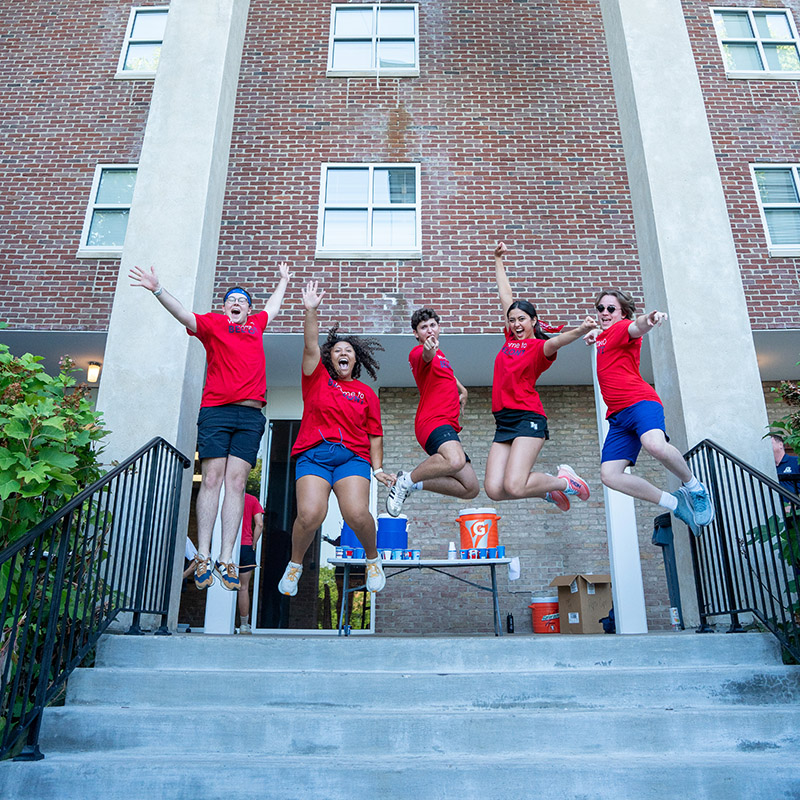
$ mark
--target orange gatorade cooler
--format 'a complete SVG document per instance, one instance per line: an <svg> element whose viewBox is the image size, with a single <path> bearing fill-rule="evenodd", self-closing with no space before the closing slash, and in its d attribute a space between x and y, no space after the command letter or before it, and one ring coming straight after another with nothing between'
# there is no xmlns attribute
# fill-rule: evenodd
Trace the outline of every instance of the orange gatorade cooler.
<svg viewBox="0 0 800 800"><path fill-rule="evenodd" d="M482 549L498 546L498 530L497 521L502 518L497 515L495 508L470 508L462 510L456 520L460 525L460 533L461 549Z"/></svg>
<svg viewBox="0 0 800 800"><path fill-rule="evenodd" d="M546 597L544 598L533 598L529 607L532 611L532 624L534 633L560 633L559 609L557 597Z"/></svg>

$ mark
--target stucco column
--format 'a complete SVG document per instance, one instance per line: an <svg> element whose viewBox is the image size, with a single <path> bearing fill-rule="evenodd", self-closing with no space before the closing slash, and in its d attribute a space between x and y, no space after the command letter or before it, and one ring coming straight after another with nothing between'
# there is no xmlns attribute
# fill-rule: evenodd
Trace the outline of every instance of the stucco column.
<svg viewBox="0 0 800 800"><path fill-rule="evenodd" d="M98 403L111 434L105 456L122 460L154 436L162 436L192 458L195 452L196 422L204 375L205 354L201 344L189 336L146 290L129 286L127 275L132 265L154 266L164 286L188 308L202 312L211 311L213 285L239 69L249 4L248 0L172 0L157 75L154 86L110 323ZM171 628L176 624L185 530L188 521L191 475L187 470L180 515L175 577L170 614Z"/></svg>
<svg viewBox="0 0 800 800"><path fill-rule="evenodd" d="M729 220L693 54L679 0L600 0L629 179L646 306L668 312L669 323L648 335L653 359L656 388L665 404L668 430L674 444L683 452L704 438L711 439L769 475L775 474L769 445L762 439L768 423L747 308ZM675 539L685 616L697 623L697 612L687 537L679 535Z"/></svg>

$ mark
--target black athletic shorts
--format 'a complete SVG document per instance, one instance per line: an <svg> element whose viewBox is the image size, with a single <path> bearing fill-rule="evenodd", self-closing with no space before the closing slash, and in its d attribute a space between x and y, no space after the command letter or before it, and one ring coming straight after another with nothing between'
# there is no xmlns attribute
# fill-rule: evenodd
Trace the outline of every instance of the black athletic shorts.
<svg viewBox="0 0 800 800"><path fill-rule="evenodd" d="M441 445L448 441L456 441L460 443L460 439L457 433L453 427L449 425L441 425L433 430L426 441L424 449L428 455L433 455L437 453ZM465 451L466 462L470 464L471 460Z"/></svg>
<svg viewBox="0 0 800 800"><path fill-rule="evenodd" d="M239 572L247 572L255 569L256 565L255 550L252 545L245 545L240 545L239 560Z"/></svg>
<svg viewBox="0 0 800 800"><path fill-rule="evenodd" d="M232 455L244 460L255 466L260 444L266 425L266 418L260 409L248 406L230 404L221 406L201 407L198 419L197 449L200 459L213 458L223 458Z"/></svg>
<svg viewBox="0 0 800 800"><path fill-rule="evenodd" d="M504 409L493 414L496 421L496 431L493 441L501 443L511 442L518 437L525 437L549 439L549 435L546 417L535 412L523 410Z"/></svg>

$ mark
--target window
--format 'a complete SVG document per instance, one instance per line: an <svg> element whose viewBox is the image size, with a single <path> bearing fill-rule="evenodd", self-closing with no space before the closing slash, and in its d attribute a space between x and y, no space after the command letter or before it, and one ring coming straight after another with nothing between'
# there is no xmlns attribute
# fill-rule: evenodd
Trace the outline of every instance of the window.
<svg viewBox="0 0 800 800"><path fill-rule="evenodd" d="M800 165L773 164L754 164L751 168L769 248L770 256L800 256Z"/></svg>
<svg viewBox="0 0 800 800"><path fill-rule="evenodd" d="M330 43L327 75L332 76L359 76L363 75L414 76L419 74L418 39L418 6L407 4L350 4L332 6Z"/></svg>
<svg viewBox="0 0 800 800"><path fill-rule="evenodd" d="M78 255L83 257L116 258L121 257L136 177L137 165L98 165L95 171L89 203L84 223Z"/></svg>
<svg viewBox="0 0 800 800"><path fill-rule="evenodd" d="M143 79L154 78L159 61L168 11L168 7L138 7L131 10L125 37L116 73L117 78Z"/></svg>
<svg viewBox="0 0 800 800"><path fill-rule="evenodd" d="M719 9L711 9L726 70L729 77L755 78L781 78L800 79L800 56L798 52L798 36L791 13L784 9Z"/></svg>
<svg viewBox="0 0 800 800"><path fill-rule="evenodd" d="M326 164L322 170L316 257L321 258L420 258L420 177L419 164Z"/></svg>

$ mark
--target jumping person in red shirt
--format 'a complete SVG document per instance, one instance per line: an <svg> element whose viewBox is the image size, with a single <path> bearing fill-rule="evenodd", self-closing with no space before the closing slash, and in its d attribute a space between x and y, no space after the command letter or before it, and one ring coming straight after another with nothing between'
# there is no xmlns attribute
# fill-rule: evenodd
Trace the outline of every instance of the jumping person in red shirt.
<svg viewBox="0 0 800 800"><path fill-rule="evenodd" d="M207 356L207 372L198 421L197 443L202 475L196 506L198 534L198 552L195 558L195 584L200 590L212 586L216 572L223 587L231 591L239 591L240 581L232 555L243 513L245 483L250 470L256 463L259 445L266 423L262 410L265 403L266 383L265 360L262 337L267 324L278 314L290 277L288 263L279 264L280 279L264 310L250 317L252 304L250 295L240 287L231 288L224 296L221 313L196 314L187 310L177 299L164 289L152 267L148 272L134 265L129 275L133 283L152 292L164 308L204 345ZM222 538L219 556L212 569L210 554L213 528L218 512L220 490L224 483L225 491L221 512Z"/></svg>
<svg viewBox="0 0 800 800"><path fill-rule="evenodd" d="M369 509L370 474L386 486L391 486L394 478L382 469L383 440L379 401L372 388L358 380L363 366L374 380L379 366L373 354L374 349L384 349L374 340L339 335L336 327L330 330L325 344L320 349L317 311L323 296L316 281L310 281L302 292L305 307L302 370L303 417L292 455L297 455L296 472L297 513L292 532L292 556L277 587L282 594L292 596L297 594L303 558L318 529L327 515L330 491L335 493L344 520L355 533L366 552L366 586L370 592L378 592L385 586L385 578L376 546L376 525Z"/></svg>
<svg viewBox="0 0 800 800"><path fill-rule="evenodd" d="M601 459L601 479L603 484L624 494L662 506L686 523L695 535L714 519L714 509L706 487L692 474L679 450L669 443L665 431L664 409L658 394L640 376L640 354L643 336L667 319L666 313L655 311L635 317L635 305L630 297L620 290L604 289L598 295L595 303L602 332L592 331L584 337L588 345L595 342L597 350L597 378L607 410L609 429L603 447ZM663 491L642 478L625 472L626 467L634 465L642 447L683 482L681 488L671 493Z"/></svg>
<svg viewBox="0 0 800 800"><path fill-rule="evenodd" d="M503 262L508 249L502 242L494 251L497 286L505 320L505 343L495 359L492 395L492 411L496 421L496 433L487 458L484 487L488 496L494 501L539 497L555 504L564 512L570 509L569 495L576 495L585 502L591 496L588 484L567 465L560 465L557 477L532 470L546 439L549 439L547 420L536 386L537 378L553 364L559 349L597 328L597 320L588 316L580 326L550 338L543 332L534 306L525 300L514 300Z"/></svg>
<svg viewBox="0 0 800 800"><path fill-rule="evenodd" d="M458 437L460 412L467 400L467 390L457 379L449 362L439 347L439 317L432 308L423 308L413 312L410 325L419 343L409 354L409 361L420 395L415 421L415 432L417 440L429 456L411 472L399 472L386 500L386 508L389 514L396 517L400 514L403 504L411 492L422 489L463 499L471 499L477 496L479 489L478 480Z"/></svg>

